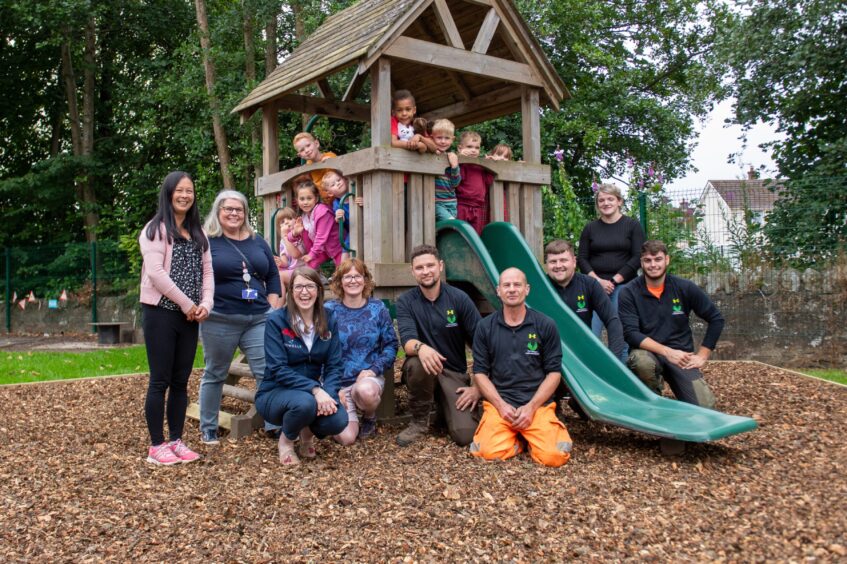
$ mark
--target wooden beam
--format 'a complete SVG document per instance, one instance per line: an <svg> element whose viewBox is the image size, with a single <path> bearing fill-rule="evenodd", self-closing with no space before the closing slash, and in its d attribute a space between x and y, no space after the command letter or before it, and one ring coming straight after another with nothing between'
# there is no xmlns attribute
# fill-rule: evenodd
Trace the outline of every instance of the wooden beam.
<svg viewBox="0 0 847 564"><path fill-rule="evenodd" d="M422 116L429 120L442 118L451 119L455 116L462 115L472 111L477 111L492 106L498 105L506 101L515 100L521 97L521 90L514 87L507 87L475 97L469 101L459 102L430 111Z"/></svg>
<svg viewBox="0 0 847 564"><path fill-rule="evenodd" d="M446 74L448 78L455 86L465 101L469 101L472 97L470 90L464 80L455 72L451 71L447 71ZM428 41L435 43L436 39L434 31L428 25L424 19L419 19L418 23L425 36ZM460 48L464 50L464 45Z"/></svg>
<svg viewBox="0 0 847 564"><path fill-rule="evenodd" d="M263 148L262 159L262 167L263 177L279 172L279 139L278 110L274 104L267 104L262 107L262 144ZM270 228L272 219L274 196L263 197L263 232L267 241L273 248L274 242L269 240L271 230ZM259 195L259 188L257 184L256 195Z"/></svg>
<svg viewBox="0 0 847 564"><path fill-rule="evenodd" d="M465 2L478 5L491 7L493 5L492 4L491 0L465 0Z"/></svg>
<svg viewBox="0 0 847 564"><path fill-rule="evenodd" d="M440 45L408 37L403 36L398 38L384 53L389 56L404 60L454 71L536 87L543 86L542 82L533 74L531 69L528 65Z"/></svg>
<svg viewBox="0 0 847 564"><path fill-rule="evenodd" d="M483 54L487 53L489 47L499 24L500 19L496 12L492 7L487 13L473 45L472 51L476 53Z"/></svg>
<svg viewBox="0 0 847 564"><path fill-rule="evenodd" d="M503 183L499 181L494 181L489 191L490 209L490 217L492 222L500 221L504 221L505 216L504 212L505 200L505 196Z"/></svg>
<svg viewBox="0 0 847 564"><path fill-rule="evenodd" d="M405 263L394 263L387 261L375 261L365 260L369 270L372 274L376 283L380 287L412 287L417 285L414 278L410 265Z"/></svg>
<svg viewBox="0 0 847 564"><path fill-rule="evenodd" d="M379 59L371 70L371 98L370 115L372 147L391 146L390 120L392 108L391 93L391 61L384 57Z"/></svg>
<svg viewBox="0 0 847 564"><path fill-rule="evenodd" d="M455 48L464 50L465 48L461 37L445 0L434 0L433 4L436 18L440 27L448 41L449 45Z"/></svg>
<svg viewBox="0 0 847 564"><path fill-rule="evenodd" d="M541 158L540 135L539 90L534 88L523 88L521 109L522 115L523 150L524 160L528 163L541 163Z"/></svg>
<svg viewBox="0 0 847 564"><path fill-rule="evenodd" d="M360 91L367 77L367 72L362 70L361 68L357 68L354 72L354 74L342 98L342 101L347 102L353 101Z"/></svg>
<svg viewBox="0 0 847 564"><path fill-rule="evenodd" d="M328 81L325 77L317 81L317 86L320 92L321 96L328 100L335 100L336 98Z"/></svg>
<svg viewBox="0 0 847 564"><path fill-rule="evenodd" d="M370 118L370 106L353 102L348 102L295 94L287 94L274 100L278 108L312 115L317 114L352 121L368 122Z"/></svg>

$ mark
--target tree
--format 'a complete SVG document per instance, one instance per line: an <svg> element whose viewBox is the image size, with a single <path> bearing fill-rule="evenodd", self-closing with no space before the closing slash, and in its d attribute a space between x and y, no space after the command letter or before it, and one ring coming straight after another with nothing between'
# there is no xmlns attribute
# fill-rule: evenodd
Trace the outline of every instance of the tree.
<svg viewBox="0 0 847 564"><path fill-rule="evenodd" d="M761 120L775 124L782 137L764 144L764 148L771 148L784 184L765 228L774 256L805 264L831 259L847 249L847 114L847 7L837 0L744 0L738 3L740 10L722 35L719 54L730 67L734 80L732 91L736 99L735 122L748 127Z"/></svg>

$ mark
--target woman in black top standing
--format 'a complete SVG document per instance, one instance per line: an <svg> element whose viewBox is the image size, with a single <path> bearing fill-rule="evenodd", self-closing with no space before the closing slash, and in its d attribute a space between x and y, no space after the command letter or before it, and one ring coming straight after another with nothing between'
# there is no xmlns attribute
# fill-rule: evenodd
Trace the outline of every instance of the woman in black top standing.
<svg viewBox="0 0 847 564"><path fill-rule="evenodd" d="M599 219L588 223L583 230L580 238L577 259L580 271L598 280L601 286L610 297L616 313L618 308L618 297L621 286L636 277L640 262L640 249L645 239L644 233L638 221L622 214L623 199L620 189L612 184L601 184L595 195L595 206L599 214ZM603 329L603 323L595 313L592 319L592 330L599 338ZM625 348L621 360L625 362L628 352Z"/></svg>

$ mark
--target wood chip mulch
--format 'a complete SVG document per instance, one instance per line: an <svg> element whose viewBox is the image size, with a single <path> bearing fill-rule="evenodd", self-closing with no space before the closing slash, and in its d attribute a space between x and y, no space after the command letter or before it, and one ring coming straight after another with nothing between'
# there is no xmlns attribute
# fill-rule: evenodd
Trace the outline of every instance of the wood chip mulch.
<svg viewBox="0 0 847 564"><path fill-rule="evenodd" d="M152 467L145 462L147 438L143 412L146 377L130 377L0 388L0 560L7 562L163 561L246 562L508 561L529 562L573 560L734 561L845 561L847 557L847 389L752 363L711 363L706 373L723 411L756 417L760 429L713 443L689 445L682 457L663 457L656 438L580 420L569 412L567 422L575 444L572 461L561 469L541 468L524 455L506 463L481 463L439 433L405 450L394 444L397 428L383 428L375 439L346 448L322 440L317 459L291 469L278 466L275 443L257 434L236 443L224 440L219 447L204 447L199 441L196 422L187 422L185 438L205 456L197 463L168 468ZM191 377L194 398L199 375Z"/></svg>

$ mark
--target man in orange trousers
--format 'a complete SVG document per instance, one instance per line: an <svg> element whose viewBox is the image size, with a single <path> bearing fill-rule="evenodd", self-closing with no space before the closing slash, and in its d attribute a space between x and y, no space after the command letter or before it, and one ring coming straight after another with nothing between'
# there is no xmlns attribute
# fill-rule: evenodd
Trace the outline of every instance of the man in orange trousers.
<svg viewBox="0 0 847 564"><path fill-rule="evenodd" d="M474 382L483 397L483 415L470 448L472 455L489 460L507 460L523 451L525 441L532 459L545 466L558 467L569 461L572 442L564 424L557 420L553 395L561 379L561 343L556 324L548 316L526 307L526 299L530 289L525 276L518 268L508 268L501 275L496 291L504 307L478 323L473 344L473 364Z"/></svg>

